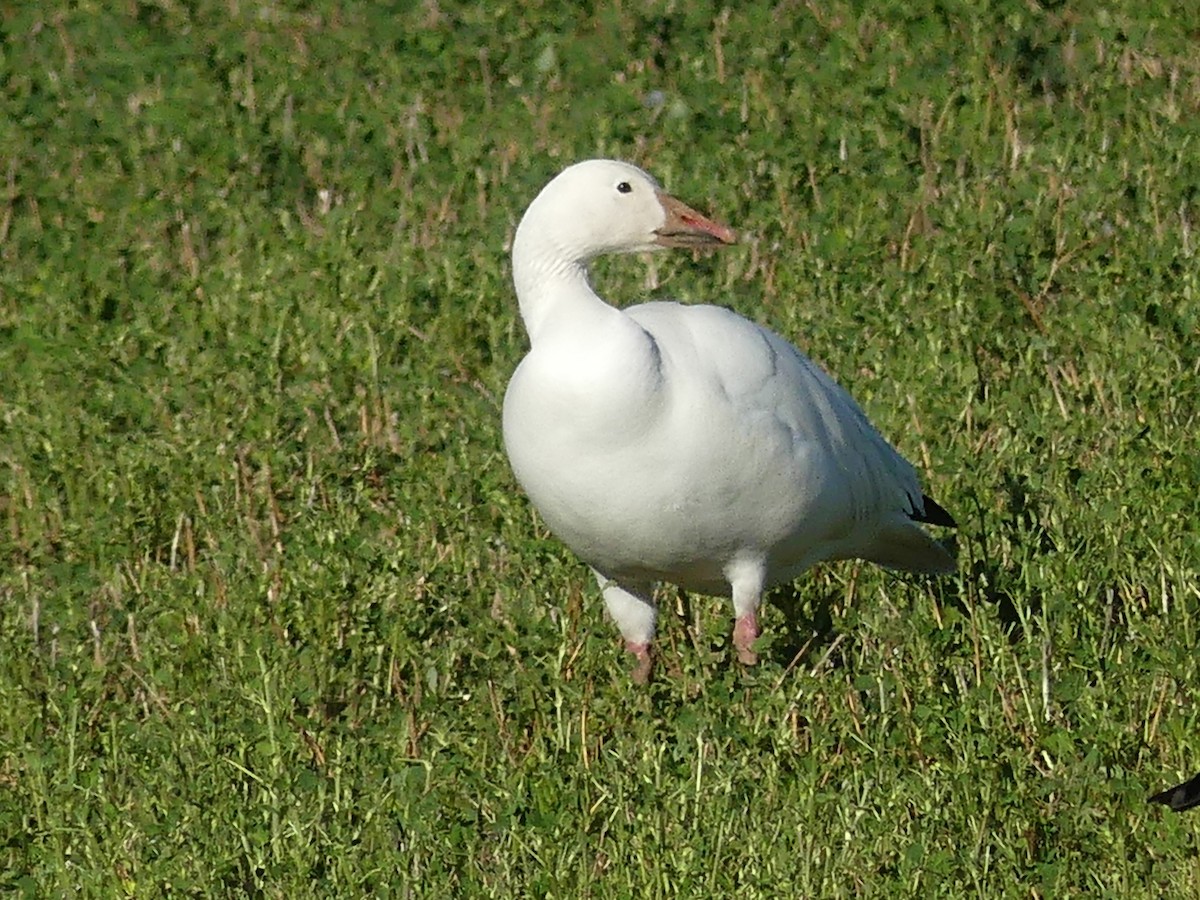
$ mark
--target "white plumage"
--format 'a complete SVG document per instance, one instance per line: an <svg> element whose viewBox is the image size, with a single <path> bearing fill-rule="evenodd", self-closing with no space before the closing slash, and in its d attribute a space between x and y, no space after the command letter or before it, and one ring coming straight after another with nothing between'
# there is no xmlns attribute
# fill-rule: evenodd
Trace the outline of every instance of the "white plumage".
<svg viewBox="0 0 1200 900"><path fill-rule="evenodd" d="M515 474L551 530L596 571L609 610L637 661L633 675L639 682L649 677L655 620L652 585L663 580L697 592L731 595L736 617L733 640L743 662L752 663L762 591L825 559L860 558L911 571L949 572L954 560L918 523L954 524L949 515L923 494L913 469L870 424L858 404L821 369L780 336L722 307L655 302L618 310L599 297L589 283L586 263L599 254L732 244L734 233L662 192L651 177L631 164L593 159L567 168L544 188L522 218L513 245L514 282L532 348L515 371L504 400L504 441Z"/></svg>

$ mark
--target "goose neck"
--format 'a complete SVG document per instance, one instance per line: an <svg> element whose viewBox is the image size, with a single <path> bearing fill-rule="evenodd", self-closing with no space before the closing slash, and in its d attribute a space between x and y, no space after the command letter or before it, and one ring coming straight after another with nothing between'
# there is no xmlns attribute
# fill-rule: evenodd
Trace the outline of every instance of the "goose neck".
<svg viewBox="0 0 1200 900"><path fill-rule="evenodd" d="M531 237L525 229L519 229L513 246L513 277L521 314L531 341L535 344L539 336L555 326L585 329L594 327L618 312L601 299L591 286L585 260L557 246L553 240Z"/></svg>

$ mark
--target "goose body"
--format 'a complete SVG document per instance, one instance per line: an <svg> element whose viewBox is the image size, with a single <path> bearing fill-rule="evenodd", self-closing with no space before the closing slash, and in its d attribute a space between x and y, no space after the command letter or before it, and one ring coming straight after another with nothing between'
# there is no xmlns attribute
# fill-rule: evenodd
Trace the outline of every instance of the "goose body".
<svg viewBox="0 0 1200 900"><path fill-rule="evenodd" d="M791 579L821 559L861 558L904 570L934 572L952 570L954 560L918 523L954 524L948 514L923 494L913 469L870 424L860 407L819 367L779 335L719 306L653 302L618 310L601 299L590 286L585 265L597 254L732 243L734 233L663 193L651 177L632 165L594 159L568 168L543 189L519 224L513 247L514 282L532 347L511 378L504 402L503 427L506 449L515 475L552 532L595 570L608 608L637 661L634 678L648 678L655 621L652 585L663 580L696 592L731 595L735 611L734 643L743 662L753 662L758 608L764 588Z"/></svg>

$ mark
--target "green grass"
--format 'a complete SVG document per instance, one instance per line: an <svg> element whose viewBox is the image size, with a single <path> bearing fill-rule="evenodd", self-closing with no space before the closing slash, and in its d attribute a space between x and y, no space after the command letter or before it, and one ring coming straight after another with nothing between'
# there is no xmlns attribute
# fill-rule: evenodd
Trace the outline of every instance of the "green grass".
<svg viewBox="0 0 1200 900"><path fill-rule="evenodd" d="M0 887L27 896L392 896L701 897L1195 895L1198 820L1147 806L1145 796L1200 768L1200 438L1200 71L1189 3L1060 4L956 3L611 4L584 16L567 4L272 4L132 2L6 5L0 19L0 649ZM731 664L727 602L664 591L658 680L638 690L586 570L543 528L514 483L501 449L498 404L525 342L508 276L507 245L524 205L569 160L615 154L645 165L676 194L744 231L743 245L716 256L604 260L595 274L607 297L715 299L783 332L831 369L923 473L929 491L958 516L961 575L936 582L903 579L863 564L824 566L775 596L764 617L769 647L753 672Z"/></svg>

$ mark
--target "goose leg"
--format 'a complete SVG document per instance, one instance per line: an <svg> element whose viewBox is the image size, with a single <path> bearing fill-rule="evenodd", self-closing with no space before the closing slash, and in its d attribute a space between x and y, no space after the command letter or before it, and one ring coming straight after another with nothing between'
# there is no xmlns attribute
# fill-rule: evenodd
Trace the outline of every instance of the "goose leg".
<svg viewBox="0 0 1200 900"><path fill-rule="evenodd" d="M753 648L753 644L760 634L756 613L750 612L736 618L733 633L733 641L739 659L743 664L752 665L757 663L758 657Z"/></svg>
<svg viewBox="0 0 1200 900"><path fill-rule="evenodd" d="M755 665L758 657L752 646L760 633L757 618L757 611L760 606L765 577L765 560L759 559L736 560L728 565L725 572L730 584L735 616L733 643L739 659L744 665Z"/></svg>
<svg viewBox="0 0 1200 900"><path fill-rule="evenodd" d="M655 631L657 609L652 602L652 587L648 584L620 584L597 571L593 570L601 589L607 609L625 640L626 648L636 659L630 676L636 684L648 683L652 669L652 659L650 647Z"/></svg>

